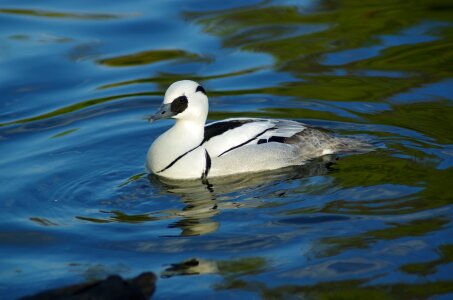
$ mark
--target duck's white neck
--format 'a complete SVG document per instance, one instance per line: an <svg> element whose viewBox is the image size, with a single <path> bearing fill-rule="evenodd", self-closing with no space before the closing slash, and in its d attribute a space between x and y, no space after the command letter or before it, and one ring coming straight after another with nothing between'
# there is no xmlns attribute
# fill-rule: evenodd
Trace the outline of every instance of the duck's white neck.
<svg viewBox="0 0 453 300"><path fill-rule="evenodd" d="M156 139L150 148L147 155L148 167L154 173L163 169L167 166L174 160L181 155L200 145L204 137L204 130L205 120L177 120L173 127L172 127Z"/></svg>
<svg viewBox="0 0 453 300"><path fill-rule="evenodd" d="M191 145L199 145L203 139L204 133L205 120L179 120L177 119L175 123L171 128L158 138L159 139L164 136L170 138L174 139L176 144L180 145L182 147L186 147L187 143ZM184 139L184 143L180 142Z"/></svg>

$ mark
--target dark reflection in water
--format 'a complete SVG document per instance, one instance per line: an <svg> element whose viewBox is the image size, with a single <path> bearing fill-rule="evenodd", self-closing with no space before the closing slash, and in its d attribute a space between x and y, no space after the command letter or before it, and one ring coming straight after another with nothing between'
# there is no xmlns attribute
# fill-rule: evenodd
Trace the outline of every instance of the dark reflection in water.
<svg viewBox="0 0 453 300"><path fill-rule="evenodd" d="M149 270L161 275L155 297L177 299L190 295L199 298L378 298L452 298L452 229L453 105L453 30L451 0L390 1L325 0L317 1L216 1L192 0L177 4L172 1L113 1L31 2L4 0L0 6L0 186L0 294L9 300L40 291L118 273L127 278ZM299 120L347 136L358 136L378 144L375 152L344 156L330 164L321 160L302 167L200 182L173 182L147 176L143 167L145 154L152 141L169 127L171 121L150 125L142 119L157 108L169 83L188 78L203 83L210 98L210 120L245 116Z"/></svg>

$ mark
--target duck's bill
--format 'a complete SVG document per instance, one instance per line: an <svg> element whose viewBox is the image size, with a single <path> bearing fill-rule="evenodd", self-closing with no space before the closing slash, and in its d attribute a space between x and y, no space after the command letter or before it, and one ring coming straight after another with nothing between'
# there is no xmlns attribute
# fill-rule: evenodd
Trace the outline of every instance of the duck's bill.
<svg viewBox="0 0 453 300"><path fill-rule="evenodd" d="M175 115L174 114L171 110L171 104L162 104L158 111L154 114L147 118L149 122L153 122L160 119L165 119L170 118Z"/></svg>

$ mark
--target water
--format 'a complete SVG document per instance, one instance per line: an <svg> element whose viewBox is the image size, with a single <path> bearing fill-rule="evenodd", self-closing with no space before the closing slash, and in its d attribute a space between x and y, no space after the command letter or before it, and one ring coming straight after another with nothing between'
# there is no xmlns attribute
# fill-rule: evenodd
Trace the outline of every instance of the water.
<svg viewBox="0 0 453 300"><path fill-rule="evenodd" d="M101 278L114 272L128 278L151 270L159 276L155 298L265 298L425 298L446 299L453 296L452 256L453 110L453 7L449 1L274 1L59 1L3 1L0 5L0 208L0 293L5 300L31 294L46 289ZM203 82L211 101L210 120L242 116L288 118L331 129L340 134L367 138L380 146L376 152L341 157L331 166L320 160L301 168L292 168L275 172L215 180L210 188L198 182L165 182L144 173L145 153L153 140L171 125L171 120L148 125L142 118L156 110L168 85L176 80L189 78Z"/></svg>

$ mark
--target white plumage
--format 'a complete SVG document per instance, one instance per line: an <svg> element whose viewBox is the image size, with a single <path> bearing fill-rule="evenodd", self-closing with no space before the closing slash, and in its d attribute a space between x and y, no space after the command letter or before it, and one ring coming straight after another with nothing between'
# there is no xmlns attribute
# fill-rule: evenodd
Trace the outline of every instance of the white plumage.
<svg viewBox="0 0 453 300"><path fill-rule="evenodd" d="M173 83L166 92L162 106L156 114L150 117L150 121L166 118L172 118L177 119L175 125L156 139L149 149L147 156L147 168L156 175L174 179L203 179L240 173L262 171L303 164L313 158L328 154L345 151L360 151L371 147L367 144L357 140L335 137L320 130L295 121L270 119L244 118L227 119L205 125L208 112L208 99L205 91L197 82L186 80Z"/></svg>

